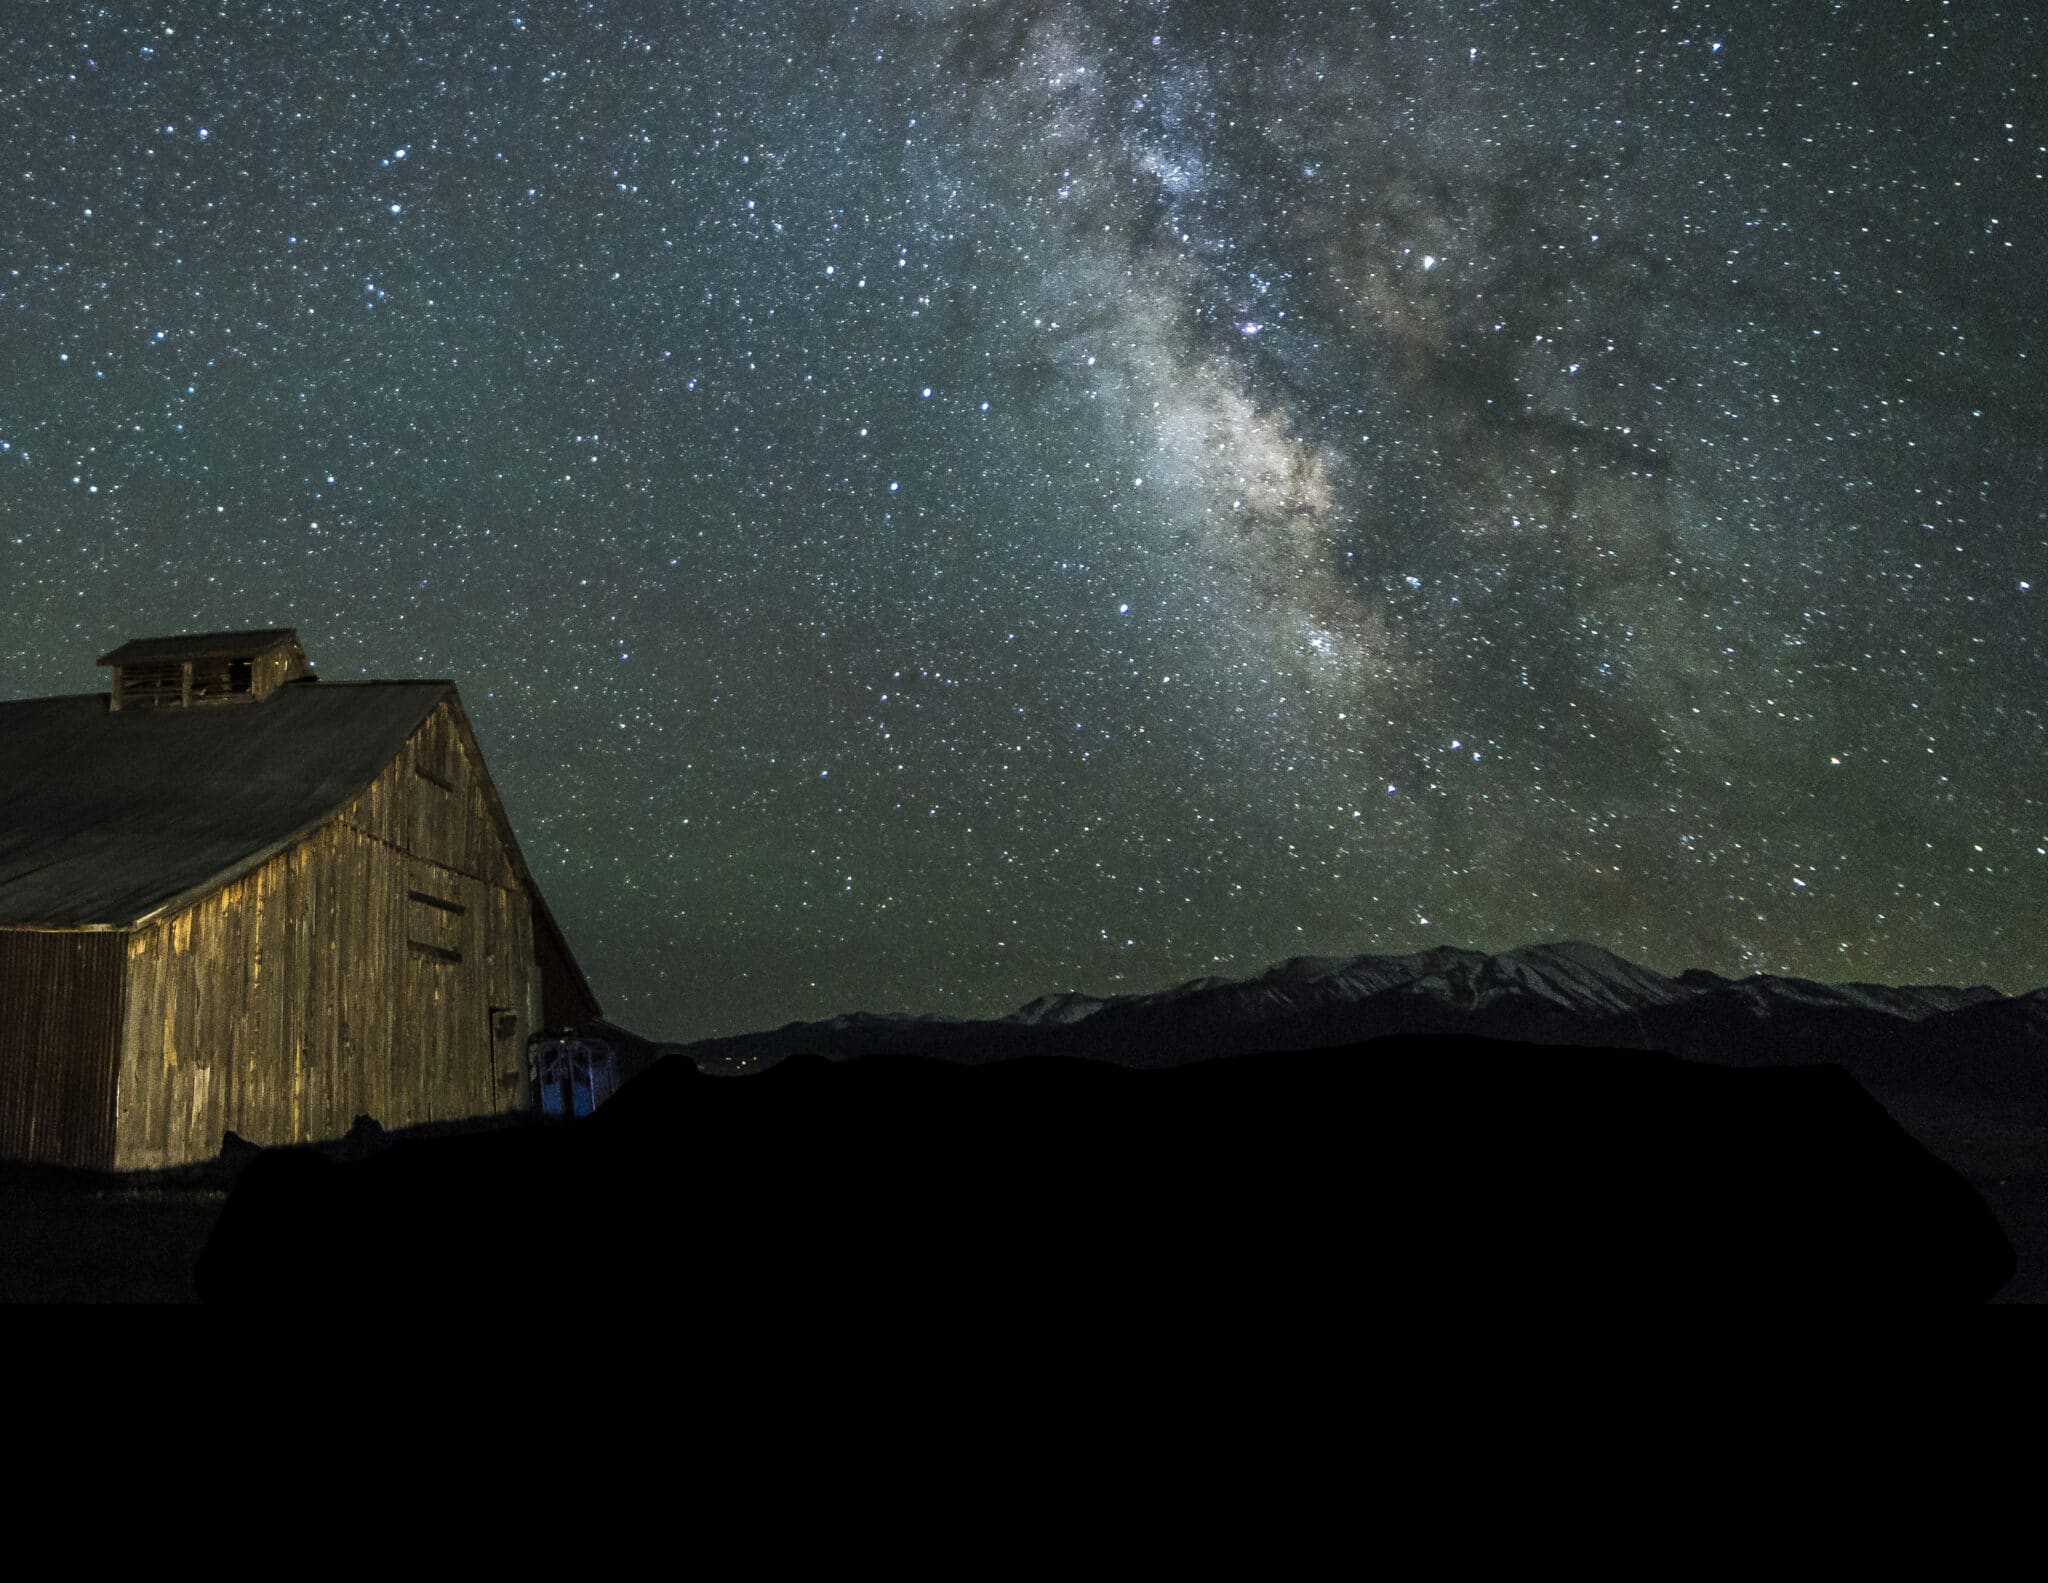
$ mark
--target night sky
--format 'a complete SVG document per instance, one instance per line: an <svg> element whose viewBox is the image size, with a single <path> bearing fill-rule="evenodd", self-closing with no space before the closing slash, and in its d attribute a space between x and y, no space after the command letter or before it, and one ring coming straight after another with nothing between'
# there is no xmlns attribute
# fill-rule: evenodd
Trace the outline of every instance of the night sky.
<svg viewBox="0 0 2048 1583"><path fill-rule="evenodd" d="M158 5L7 5L0 47L0 698L102 689L95 656L132 634L293 624L324 678L455 678L535 872L612 1017L656 1037L696 1037L859 1008L987 1014L1051 989L1134 990L1317 954L1586 938L1656 967L2031 987L2048 980L2048 20L1996 3L880 4Z"/></svg>

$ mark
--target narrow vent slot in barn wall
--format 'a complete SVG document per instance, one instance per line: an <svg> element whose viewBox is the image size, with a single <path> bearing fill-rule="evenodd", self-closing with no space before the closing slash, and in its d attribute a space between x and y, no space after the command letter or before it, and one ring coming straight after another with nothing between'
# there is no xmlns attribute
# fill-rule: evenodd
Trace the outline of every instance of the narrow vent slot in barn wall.
<svg viewBox="0 0 2048 1583"><path fill-rule="evenodd" d="M448 964L460 964L464 959L467 906L455 901L414 887L408 891L408 947L414 954Z"/></svg>

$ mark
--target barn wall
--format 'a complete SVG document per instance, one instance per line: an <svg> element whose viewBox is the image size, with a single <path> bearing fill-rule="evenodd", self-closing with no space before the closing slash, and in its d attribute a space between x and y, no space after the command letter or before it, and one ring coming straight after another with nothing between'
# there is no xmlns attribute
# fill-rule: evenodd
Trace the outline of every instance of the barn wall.
<svg viewBox="0 0 2048 1583"><path fill-rule="evenodd" d="M542 988L542 1029L550 1031L588 1029L599 1015L599 1008L575 968L559 935L544 924L536 924L535 947Z"/></svg>
<svg viewBox="0 0 2048 1583"><path fill-rule="evenodd" d="M412 855L496 885L511 887L518 883L484 799L479 772L469 757L446 704L434 710L388 768L342 817L372 837Z"/></svg>
<svg viewBox="0 0 2048 1583"><path fill-rule="evenodd" d="M278 688L297 676L307 674L308 670L298 650L293 645L281 645L255 657L252 669L252 695L259 700L266 698Z"/></svg>
<svg viewBox="0 0 2048 1583"><path fill-rule="evenodd" d="M113 1165L116 1050L120 1024L126 936L118 933L0 930L0 1158L96 1168Z"/></svg>
<svg viewBox="0 0 2048 1583"><path fill-rule="evenodd" d="M541 1012L529 898L518 886L481 798L476 773L442 711L437 711L365 794L317 833L221 891L135 935L129 955L130 997L121 1064L119 1155L124 1168L173 1163L217 1153L225 1130L265 1145L340 1136L360 1113L392 1127L519 1109L528 1102L523 1047Z"/></svg>

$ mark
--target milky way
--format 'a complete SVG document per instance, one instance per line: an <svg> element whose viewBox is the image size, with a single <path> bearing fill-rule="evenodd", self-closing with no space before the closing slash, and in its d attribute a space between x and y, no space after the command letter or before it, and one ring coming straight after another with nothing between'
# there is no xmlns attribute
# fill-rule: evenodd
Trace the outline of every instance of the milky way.
<svg viewBox="0 0 2048 1583"><path fill-rule="evenodd" d="M2042 25L1983 5L1503 4L590 4L578 7L14 7L0 38L0 697L91 690L96 654L135 633L294 624L323 675L457 679L532 865L612 1015L657 1036L698 1036L857 1008L986 1013L1054 988L1137 989L1296 955L1587 938L1657 967L2031 986L2048 979L2048 777L2042 601L2048 594L2048 94Z"/></svg>

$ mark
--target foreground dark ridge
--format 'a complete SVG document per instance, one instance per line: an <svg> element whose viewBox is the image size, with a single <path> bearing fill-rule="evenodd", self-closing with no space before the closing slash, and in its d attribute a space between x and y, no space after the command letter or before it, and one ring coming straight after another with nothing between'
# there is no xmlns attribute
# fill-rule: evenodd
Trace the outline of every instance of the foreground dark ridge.
<svg viewBox="0 0 2048 1583"><path fill-rule="evenodd" d="M1655 1305L1966 1304L1986 1301L2013 1273L2013 1251L1980 1199L1837 1068L1727 1071L1634 1051L1514 1046L1467 1038L1403 1038L1329 1050L1184 1064L1157 1072L1058 1058L970 1064L888 1055L841 1062L799 1056L752 1077L717 1079L672 1056L633 1082L589 1121L398 1145L345 1166L307 1151L266 1151L242 1174L200 1265L201 1294L230 1301L673 1300L733 1335L892 1340L940 1331L994 1337L1054 1324L1154 1347L1181 1338L1352 1333L1368 1314L1633 1310Z"/></svg>
<svg viewBox="0 0 2048 1583"><path fill-rule="evenodd" d="M2019 1253L2019 1272L2001 1300L2048 1303L2048 989L2007 997L1988 987L1837 985L1762 974L1735 981L1696 969L1672 978L1583 943L1568 942L1496 954L1448 948L1399 957L1297 958L1245 981L1197 980L1160 993L1103 1000L1071 995L1042 997L1007 1017L984 1022L860 1015L679 1047L709 1072L749 1072L806 1049L841 1058L880 1051L916 1052L966 1062L1029 1055L1077 1056L1137 1066L1162 1066L1215 1056L1347 1046L1379 1038L1432 1034L1546 1045L1647 1049L1728 1067L1831 1063L1844 1067L1906 1130L1981 1192Z"/></svg>

